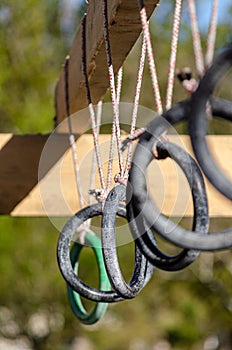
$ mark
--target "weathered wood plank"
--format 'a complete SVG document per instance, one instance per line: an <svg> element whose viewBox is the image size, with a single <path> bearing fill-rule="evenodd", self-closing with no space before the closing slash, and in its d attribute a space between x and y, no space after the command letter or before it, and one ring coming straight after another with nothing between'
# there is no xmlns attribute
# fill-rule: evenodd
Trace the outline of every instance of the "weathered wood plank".
<svg viewBox="0 0 232 350"><path fill-rule="evenodd" d="M106 62L105 47L103 37L102 0L89 1L86 23L87 49L87 67L92 100L95 105L106 92L109 85L108 73ZM110 0L108 6L109 31L114 69L116 73L122 65L134 44L138 38L141 31L141 27L137 1L131 0ZM81 33L81 28L79 28L70 51L69 78L70 111L72 114L86 107L86 95L83 80L81 61L81 48L82 44ZM57 126L65 117L64 75L63 71L56 87L55 101L56 111L56 118ZM149 18L160 0L146 0L145 3L148 16Z"/></svg>
<svg viewBox="0 0 232 350"><path fill-rule="evenodd" d="M76 188L72 157L69 147L68 135L55 134L51 137L40 135L15 136L11 134L0 134L0 159L1 163L0 182L0 214L19 216L69 216L80 208ZM191 196L187 182L181 173L171 160L154 161L149 168L148 175L149 190L160 209L167 215L176 216L192 216ZM92 136L88 134L78 138L76 144L81 174L81 178L84 195L87 204L93 147ZM208 136L208 141L217 161L223 169L231 177L232 136ZM231 202L223 197L207 183L210 215L216 217L232 217ZM100 141L103 152L104 168L107 171L107 164L108 148L110 135L100 135ZM182 136L177 139L172 135L169 139L175 141L192 153L188 136ZM118 172L117 159L114 165L114 173ZM96 172L96 187L100 186Z"/></svg>
<svg viewBox="0 0 232 350"><path fill-rule="evenodd" d="M30 192L38 183L38 169L42 151L48 139L49 135L24 135L0 134L0 162L1 166L0 177L0 214L10 215L14 209ZM47 161L44 165L43 169L40 173L41 180L47 173L62 156L69 146L68 137L58 134L54 136L50 149L50 152L47 152ZM29 214L26 210L25 216ZM52 152L54 148L56 151Z"/></svg>

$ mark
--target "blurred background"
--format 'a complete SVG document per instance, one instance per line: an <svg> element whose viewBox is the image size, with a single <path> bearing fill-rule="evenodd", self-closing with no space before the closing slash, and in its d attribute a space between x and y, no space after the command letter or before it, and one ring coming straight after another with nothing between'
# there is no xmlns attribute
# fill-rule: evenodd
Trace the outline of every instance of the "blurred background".
<svg viewBox="0 0 232 350"><path fill-rule="evenodd" d="M65 283L59 272L56 260L56 246L59 233L48 218L18 218L0 216L0 350L49 350L94 350L98 349L113 350L119 349L124 350L227 350L232 349L232 265L231 252L227 251L213 254L204 253L189 267L183 271L172 273L157 270L151 281L137 298L132 300L110 305L103 319L94 326L83 326L74 316L68 304ZM86 8L86 2L75 0L28 0L22 1L0 0L0 132L25 133L47 133L53 131L54 103L54 90L64 61L76 32L80 19ZM166 87L167 67L170 48L170 38L172 25L173 1L161 0L160 5L150 21L162 95ZM194 70L192 43L187 7L184 2L178 61L179 68L190 66ZM232 8L231 1L220 0L219 22L216 45L216 52L232 39ZM138 61L139 44L135 46L125 64L125 81L122 93L122 101L132 102ZM92 249L84 249L81 255L80 272L82 278L95 285L98 278ZM197 1L203 48L206 42L211 1ZM128 280L132 272L133 258L133 243L119 247L118 252L125 276ZM152 109L154 105L147 69L142 90L141 104ZM232 134L232 125L219 121L211 121L210 132L216 134ZM231 226L231 219L212 218L210 224L210 231L222 230ZM231 99L231 76L218 88L217 93ZM180 84L175 82L175 101L185 98L186 94ZM185 227L191 227L191 219L185 218L180 223ZM186 133L186 125L179 125L178 132ZM109 95L104 99L109 102Z"/></svg>

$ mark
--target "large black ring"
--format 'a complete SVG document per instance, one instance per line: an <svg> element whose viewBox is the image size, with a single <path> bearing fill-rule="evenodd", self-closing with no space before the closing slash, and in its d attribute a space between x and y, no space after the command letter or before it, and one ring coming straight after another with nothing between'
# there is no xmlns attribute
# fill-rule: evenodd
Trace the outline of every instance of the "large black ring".
<svg viewBox="0 0 232 350"><path fill-rule="evenodd" d="M103 291L89 286L82 281L76 274L73 268L70 256L70 247L77 230L83 223L89 219L99 215L103 215L102 206L101 202L87 207L81 210L70 218L64 227L60 234L58 242L57 251L57 258L59 267L62 274L65 280L71 288L83 297L93 301L107 302L109 303L121 301L125 299L115 291ZM154 268L151 264L147 264L146 275L144 283L144 286L152 276ZM117 215L121 217L126 218L126 210L123 205L119 204L118 206Z"/></svg>
<svg viewBox="0 0 232 350"><path fill-rule="evenodd" d="M158 141L160 136L173 125L179 122L186 120L191 113L191 104L190 100L187 100L179 102L161 116L154 118L147 126L145 131L142 135L136 148L133 158L129 176L129 185L127 193L128 202L132 191L132 203L134 210L136 209L137 216L141 211L145 220L155 231L166 239L178 246L189 249L195 249L205 251L223 250L232 247L232 227L222 232L216 232L209 235L203 235L199 232L194 232L180 227L162 215L148 196L147 191L146 180L144 176L146 169L153 158L153 145ZM212 114L228 120L232 118L232 102L223 100L218 98L211 98L210 102ZM215 69L213 64L210 69ZM144 149L148 149L145 155Z"/></svg>
<svg viewBox="0 0 232 350"><path fill-rule="evenodd" d="M87 207L81 210L70 218L64 227L60 234L59 241L58 239L57 254L58 264L61 272L65 280L71 288L83 297L93 301L108 302L108 303L121 301L124 300L117 292L113 291L103 291L89 286L82 281L75 273L72 264L70 256L70 246L75 234L77 229L86 221L89 219L102 214L102 203L98 203ZM117 213L120 217L125 217L125 208L122 206L120 206Z"/></svg>
<svg viewBox="0 0 232 350"><path fill-rule="evenodd" d="M140 250L135 241L135 258L134 271L130 282L128 285L122 275L117 255L115 231L117 211L121 200L125 199L126 189L124 185L120 184L115 186L109 193L105 202L102 218L102 244L105 267L112 286L119 294L125 298L134 298L142 289L154 273L154 266L150 264Z"/></svg>
<svg viewBox="0 0 232 350"><path fill-rule="evenodd" d="M186 176L192 192L194 209L193 231L197 231L207 235L209 226L208 209L207 199L203 177L199 168L193 158L185 151L181 147L169 142L159 143L157 145L158 159L164 159L168 157L172 158L182 169ZM199 251L192 249L185 249L175 256L169 256L162 253L158 248L154 237L144 222L143 215L134 215L134 209L136 205L134 206L131 200L127 205L127 213L131 231L138 244L140 249L150 262L154 264L158 268L169 271L175 271L183 269L194 261L199 256Z"/></svg>
<svg viewBox="0 0 232 350"><path fill-rule="evenodd" d="M214 90L215 86L222 77L232 66L232 43L216 58L213 65L206 73L200 82L199 86L196 91L192 96L191 108L191 112L189 116L189 130L193 149L196 157L204 173L213 186L219 190L223 195L232 200L232 183L221 170L214 161L210 153L205 137L207 133L207 127L206 106L209 99ZM227 119L232 121L232 112L230 107L230 111L228 108ZM224 110L226 107L225 103Z"/></svg>

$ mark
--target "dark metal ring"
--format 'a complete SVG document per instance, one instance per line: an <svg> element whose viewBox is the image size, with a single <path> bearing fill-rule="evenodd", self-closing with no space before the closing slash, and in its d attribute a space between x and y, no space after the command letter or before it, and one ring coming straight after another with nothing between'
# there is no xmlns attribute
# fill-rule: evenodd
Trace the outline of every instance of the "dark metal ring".
<svg viewBox="0 0 232 350"><path fill-rule="evenodd" d="M168 142L163 143L159 142L156 147L158 152L158 159L164 159L168 157L172 158L182 169L186 176L192 192L194 209L193 231L197 231L207 235L209 226L208 209L207 199L204 182L201 172L193 158L185 151L180 147L172 143ZM143 215L134 215L134 209L136 207L131 200L127 205L127 213L131 231L142 252L147 258L147 259L157 267L164 270L171 271L181 270L193 262L199 256L199 251L192 249L185 249L175 256L169 256L163 253L158 249L157 244L151 231L144 222Z"/></svg>
<svg viewBox="0 0 232 350"><path fill-rule="evenodd" d="M206 73L202 79L196 91L192 96L191 107L191 112L189 116L189 131L191 138L192 146L196 157L204 173L213 186L225 196L231 200L232 200L232 183L217 165L211 156L205 137L207 133L207 128L206 105L217 83L222 77L232 66L232 43L229 46L225 48L221 54L217 57L212 66ZM230 108L227 114L228 120L232 121L232 112Z"/></svg>
<svg viewBox="0 0 232 350"><path fill-rule="evenodd" d="M179 102L161 116L154 118L147 126L145 131L141 136L138 144L134 153L131 167L129 177L127 196L127 202L129 202L132 191L132 200L134 211L136 206L137 213L142 212L145 220L155 231L166 239L178 246L189 249L195 249L205 251L210 251L226 249L232 247L232 227L222 232L216 232L209 235L203 235L199 232L194 233L193 231L187 230L175 224L162 215L148 196L147 191L146 180L144 175L148 166L153 159L153 147L155 142L159 141L159 138L170 126L187 119L191 112L191 104L190 100L187 100ZM231 118L232 104L231 100L227 102L224 109L223 99L210 98L212 114L225 119ZM144 149L147 150L145 155Z"/></svg>
<svg viewBox="0 0 232 350"><path fill-rule="evenodd" d="M133 275L129 284L128 285L122 275L117 255L115 231L117 211L121 200L125 199L126 189L124 185L120 184L115 186L109 193L105 202L102 218L102 244L105 267L112 286L117 292L125 298L134 298L142 289L154 273L154 266L149 263L138 247L135 241L135 262Z"/></svg>
<svg viewBox="0 0 232 350"><path fill-rule="evenodd" d="M65 280L71 288L83 297L93 301L108 302L108 303L121 301L124 300L117 292L113 291L104 291L91 287L86 284L76 275L74 270L72 264L70 256L70 246L75 234L77 229L86 221L89 219L102 214L102 207L101 203L98 203L87 207L81 210L70 218L64 227L60 235L58 242L57 250L57 254L58 264L61 272ZM119 206L117 214L122 217L125 217L125 207Z"/></svg>

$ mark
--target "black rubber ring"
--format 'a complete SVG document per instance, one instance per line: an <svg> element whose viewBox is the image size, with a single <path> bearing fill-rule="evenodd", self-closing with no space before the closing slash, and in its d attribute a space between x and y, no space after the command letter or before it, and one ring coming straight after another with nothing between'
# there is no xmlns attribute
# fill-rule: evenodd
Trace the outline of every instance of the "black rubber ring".
<svg viewBox="0 0 232 350"><path fill-rule="evenodd" d="M212 66L206 73L200 82L196 92L192 94L191 111L189 118L189 131L191 138L192 146L196 157L204 173L213 186L226 197L232 200L232 182L222 171L214 161L210 153L205 137L207 133L207 126L206 105L218 82L232 66L232 43L223 50L223 51L215 60ZM228 120L232 121L232 110L230 109L227 114ZM226 102L222 108L226 109Z"/></svg>
<svg viewBox="0 0 232 350"><path fill-rule="evenodd" d="M197 231L207 235L209 226L208 209L207 199L203 177L199 168L193 158L185 151L180 147L170 142L158 143L157 145L158 159L163 159L170 157L181 167L187 178L192 192L194 209L193 231ZM134 216L134 209L137 206L133 204L131 200L127 205L127 213L131 231L139 246L142 252L152 264L159 268L168 271L175 271L180 270L191 264L199 255L199 251L192 249L185 249L175 256L169 256L163 253L158 249L157 244L151 231L144 222L143 216L138 213Z"/></svg>
<svg viewBox="0 0 232 350"><path fill-rule="evenodd" d="M70 255L70 246L75 234L77 229L86 221L89 219L102 214L102 203L98 203L87 207L81 210L70 218L64 227L60 234L57 247L57 258L59 267L62 274L65 280L71 288L82 296L88 299L93 301L108 302L108 303L117 302L121 301L125 299L115 291L104 291L91 287L86 284L76 275L72 266ZM151 264L148 264L144 286L152 276L154 268ZM119 203L117 215L121 217L126 218L126 208Z"/></svg>
<svg viewBox="0 0 232 350"><path fill-rule="evenodd" d="M58 242L57 251L57 258L59 267L62 274L65 280L73 290L80 294L81 296L93 301L107 302L109 303L116 302L124 300L117 292L113 291L104 291L91 287L86 284L76 275L72 266L70 255L70 246L76 232L77 228L89 219L102 214L102 207L101 203L98 203L87 207L81 210L70 218L64 227L60 234ZM125 208L121 206L120 207L117 214L120 216L125 217Z"/></svg>
<svg viewBox="0 0 232 350"><path fill-rule="evenodd" d="M134 204L137 208L138 212L142 212L145 220L155 231L169 241L178 246L189 249L195 249L205 251L213 251L226 249L232 247L232 227L222 232L215 232L208 235L203 235L199 232L194 233L193 231L187 230L175 224L162 215L147 195L147 191L146 180L144 175L148 166L153 158L153 149L154 143L158 141L160 136L173 125L179 122L186 120L190 114L191 110L191 104L190 99L179 102L161 116L154 118L147 126L145 131L141 136L133 157L132 163L129 175L127 202L129 201L132 191L132 199ZM210 101L213 115L229 120L232 113L232 102L228 100L224 110L222 100L218 98L211 98ZM148 150L145 155L144 149ZM153 218L156 218L155 223Z"/></svg>
<svg viewBox="0 0 232 350"><path fill-rule="evenodd" d="M125 185L119 184L114 187L109 193L105 202L102 218L102 244L105 267L112 286L123 298L134 298L142 289L146 283L151 277L154 271L154 266L150 264L143 254L141 252L136 243L135 244L135 256L134 271L130 282L127 284L121 272L117 255L116 240L115 231L117 211L121 200L125 199L126 189Z"/></svg>

